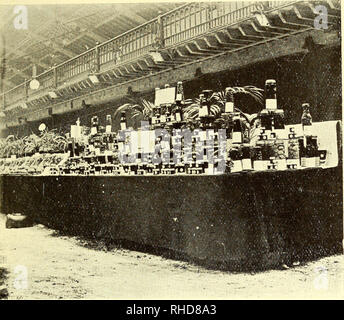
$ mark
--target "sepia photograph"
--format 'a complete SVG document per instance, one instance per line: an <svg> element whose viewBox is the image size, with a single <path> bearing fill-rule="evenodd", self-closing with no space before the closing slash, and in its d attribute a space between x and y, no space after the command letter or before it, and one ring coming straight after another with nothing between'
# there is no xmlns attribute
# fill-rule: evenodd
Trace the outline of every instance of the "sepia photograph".
<svg viewBox="0 0 344 320"><path fill-rule="evenodd" d="M208 315L216 318L220 311L220 300L344 300L342 90L341 0L221 1L65 1L0 1L0 301L1 305L10 300L122 300L121 316L160 318L171 316ZM163 300L175 302L158 305Z"/></svg>

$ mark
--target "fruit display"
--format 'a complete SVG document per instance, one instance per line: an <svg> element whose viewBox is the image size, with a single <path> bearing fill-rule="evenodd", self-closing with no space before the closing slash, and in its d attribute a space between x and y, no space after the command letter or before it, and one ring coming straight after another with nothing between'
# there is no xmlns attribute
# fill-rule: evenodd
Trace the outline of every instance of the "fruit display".
<svg viewBox="0 0 344 320"><path fill-rule="evenodd" d="M176 87L167 86L155 89L155 102L143 101L142 105L136 104L126 104L118 108L113 116L107 114L105 126L101 126L98 116L93 116L91 120L91 129L80 125L79 118L66 137L53 131L43 131L40 136L33 135L18 139L10 136L0 142L1 149L0 174L72 175L134 175L223 174L247 171L282 170L298 169L305 167L320 167L326 157L326 150L319 150L317 137L312 127L312 118L310 112L310 105L306 103L302 105L303 111L301 121L303 133L297 135L293 127L286 128L285 123L284 111L278 107L276 80L266 80L265 90L253 86L237 87L229 87L222 91L203 90L195 100L185 99L182 81L178 82ZM264 104L264 90L265 92L265 107L257 114L247 115L235 106L235 94L246 94L259 104ZM128 117L139 117L142 121L138 130L128 127ZM120 128L118 132L113 131L113 120L119 117Z"/></svg>

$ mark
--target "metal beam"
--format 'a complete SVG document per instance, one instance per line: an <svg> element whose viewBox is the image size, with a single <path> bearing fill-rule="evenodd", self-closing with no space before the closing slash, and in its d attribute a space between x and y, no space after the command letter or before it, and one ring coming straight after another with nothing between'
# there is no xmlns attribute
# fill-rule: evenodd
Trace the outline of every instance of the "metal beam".
<svg viewBox="0 0 344 320"><path fill-rule="evenodd" d="M97 104L108 102L117 98L121 98L130 85L134 91L145 92L152 90L156 87L160 87L165 83L171 83L179 81L180 79L187 80L192 80L197 68L201 67L203 73L210 73L241 68L247 65L265 60L269 57L275 58L287 55L306 52L302 47L304 42L305 32L291 37L285 38L282 45L279 40L271 41L268 47L264 42L260 45L251 46L242 51L244 49L237 49L233 52L222 54L216 57L205 59L179 67L156 73L157 74L138 79L110 88L105 89L101 91L92 93L85 97L76 99L85 99L86 103ZM307 32L316 38L316 43L319 34Z"/></svg>
<svg viewBox="0 0 344 320"><path fill-rule="evenodd" d="M307 50L303 48L304 39L308 35L313 37L316 43L320 43L329 38L329 33L325 34L315 30L308 30L304 31L295 31L292 36L281 36L274 39L270 39L257 45L248 45L244 48L235 49L231 52L220 54L214 57L207 58L170 69L159 72L136 79L128 80L122 83L77 97L72 99L75 105L81 105L83 99L88 104L96 105L115 101L122 98L127 92L129 85L134 91L138 91L143 93L151 91L156 87L160 87L167 83L174 83L181 79L186 80L192 80L197 69L201 67L204 74L217 72L225 70L233 70L241 68L251 64L261 62L271 58L276 58L293 54L305 53ZM64 101L55 105L54 107L64 109L66 113L71 110L65 107L66 101ZM337 38L332 36L332 42L328 45L339 45L341 41ZM284 39L282 46L279 39ZM269 41L269 45L265 44Z"/></svg>
<svg viewBox="0 0 344 320"><path fill-rule="evenodd" d="M304 24L291 22L286 20L282 13L283 12L278 11L278 16L283 23L283 24L296 26L302 28L308 28L311 26Z"/></svg>
<svg viewBox="0 0 344 320"><path fill-rule="evenodd" d="M295 7L294 6L294 11L298 19L299 19L306 22L307 24L307 22L312 25L314 26L314 18L309 18L305 17L301 14L300 10ZM328 24L331 25L334 23L332 21L331 23L329 18L333 18L333 16L327 15L328 17ZM335 17L339 20L341 18L339 17Z"/></svg>

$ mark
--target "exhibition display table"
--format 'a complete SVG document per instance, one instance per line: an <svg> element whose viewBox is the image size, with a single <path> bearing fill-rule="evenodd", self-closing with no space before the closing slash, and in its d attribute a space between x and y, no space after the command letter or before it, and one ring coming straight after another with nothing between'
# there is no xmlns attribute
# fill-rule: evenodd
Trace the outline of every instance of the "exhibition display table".
<svg viewBox="0 0 344 320"><path fill-rule="evenodd" d="M342 166L324 169L320 168L295 170L233 173L226 175L118 176L1 176L1 212L6 213L20 212L33 218L35 222L74 235L110 240L119 240L139 245L142 250L148 247L169 249L182 254L194 261L224 264L232 269L245 267L249 269L272 266L286 261L307 259L340 251L343 237L342 176Z"/></svg>

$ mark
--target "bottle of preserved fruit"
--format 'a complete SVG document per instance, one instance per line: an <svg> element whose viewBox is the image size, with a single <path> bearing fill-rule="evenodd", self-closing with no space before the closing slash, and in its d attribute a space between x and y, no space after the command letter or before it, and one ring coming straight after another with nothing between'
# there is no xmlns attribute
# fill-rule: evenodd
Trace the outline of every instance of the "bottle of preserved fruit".
<svg viewBox="0 0 344 320"><path fill-rule="evenodd" d="M231 161L231 172L240 172L243 170L242 161L242 154L241 150L237 147L233 147L229 152L229 157Z"/></svg>
<svg viewBox="0 0 344 320"><path fill-rule="evenodd" d="M287 132L285 128L284 115L284 111L280 109L278 109L274 111L273 116L273 124L274 130L276 134L277 138L282 139L287 139Z"/></svg>
<svg viewBox="0 0 344 320"><path fill-rule="evenodd" d="M252 166L251 155L250 145L248 144L244 144L242 147L242 166L243 170L252 170Z"/></svg>
<svg viewBox="0 0 344 320"><path fill-rule="evenodd" d="M121 113L120 124L120 130L124 131L125 130L127 129L126 114L127 113L123 112Z"/></svg>
<svg viewBox="0 0 344 320"><path fill-rule="evenodd" d="M231 88L226 88L225 91L225 113L233 113L234 111L234 99L233 90L232 92Z"/></svg>
<svg viewBox="0 0 344 320"><path fill-rule="evenodd" d="M241 124L240 114L236 114L233 118L233 126L232 139L232 143L235 144L242 144L243 142L243 136Z"/></svg>
<svg viewBox="0 0 344 320"><path fill-rule="evenodd" d="M175 121L178 122L182 122L183 120L183 114L181 101L176 100L176 104L175 117Z"/></svg>
<svg viewBox="0 0 344 320"><path fill-rule="evenodd" d="M99 127L99 120L97 116L93 116L91 119L91 134L94 135L98 133Z"/></svg>
<svg viewBox="0 0 344 320"><path fill-rule="evenodd" d="M210 103L211 97L213 93L213 91L211 90L203 90L202 93L204 96L204 105L205 103L204 109L206 105L206 115L204 116L209 117L211 114L210 107Z"/></svg>
<svg viewBox="0 0 344 320"><path fill-rule="evenodd" d="M300 145L302 142L302 151L303 149L301 160L301 166L306 167L315 167L320 165L320 160L318 150L318 146L317 137L313 135L312 118L310 111L310 103L303 103L302 106L303 111L301 119L301 123L303 131L303 139L300 140Z"/></svg>
<svg viewBox="0 0 344 320"><path fill-rule="evenodd" d="M266 108L268 110L276 110L277 108L277 94L276 81L272 79L268 79L270 80L266 80L265 84Z"/></svg>
<svg viewBox="0 0 344 320"><path fill-rule="evenodd" d="M312 135L312 117L310 113L310 107L309 103L303 103L302 106L303 111L301 119L302 128L303 130L304 136L311 135Z"/></svg>
<svg viewBox="0 0 344 320"><path fill-rule="evenodd" d="M166 107L166 122L169 123L173 121L174 119L174 115L172 113L172 104L167 104Z"/></svg>
<svg viewBox="0 0 344 320"><path fill-rule="evenodd" d="M199 97L200 103L199 116L200 118L205 117L208 115L208 109L207 104L205 99L204 94L200 94Z"/></svg>
<svg viewBox="0 0 344 320"><path fill-rule="evenodd" d="M261 128L263 128L268 135L268 132L272 130L272 118L268 110L267 109L263 109L260 113L260 116Z"/></svg>
<svg viewBox="0 0 344 320"><path fill-rule="evenodd" d="M160 111L161 109L160 116L160 122L161 124L165 124L166 122L166 104L161 104L161 108Z"/></svg>
<svg viewBox="0 0 344 320"><path fill-rule="evenodd" d="M289 127L288 143L287 164L287 168L290 169L298 169L300 165L300 145L297 137L296 136L295 129L291 127L290 129Z"/></svg>
<svg viewBox="0 0 344 320"><path fill-rule="evenodd" d="M276 133L272 131L274 131L274 113L277 109L277 102L276 81L272 79L270 79L265 81L265 109L263 109L260 113L260 117L261 127L264 129L268 139L276 137Z"/></svg>
<svg viewBox="0 0 344 320"><path fill-rule="evenodd" d="M161 122L161 106L157 106L156 109L156 114L155 112L156 116L156 124L160 124Z"/></svg>
<svg viewBox="0 0 344 320"><path fill-rule="evenodd" d="M106 133L111 133L112 131L112 120L111 115L106 115Z"/></svg>
<svg viewBox="0 0 344 320"><path fill-rule="evenodd" d="M180 102L184 100L184 93L182 81L179 81L177 84L177 90L176 97L176 101L180 101Z"/></svg>
<svg viewBox="0 0 344 320"><path fill-rule="evenodd" d="M306 144L303 150L303 156L301 159L301 165L304 167L316 167L320 166L320 158L318 148L318 144L317 137L308 135L307 137L306 135Z"/></svg>
<svg viewBox="0 0 344 320"><path fill-rule="evenodd" d="M182 102L184 101L184 97L183 86L181 81L180 80L177 84L177 90L176 99L175 120L177 122L181 122L183 121Z"/></svg>

